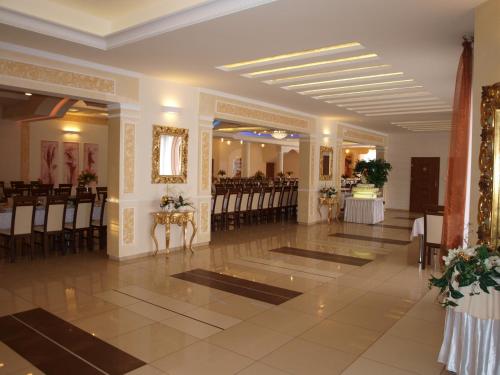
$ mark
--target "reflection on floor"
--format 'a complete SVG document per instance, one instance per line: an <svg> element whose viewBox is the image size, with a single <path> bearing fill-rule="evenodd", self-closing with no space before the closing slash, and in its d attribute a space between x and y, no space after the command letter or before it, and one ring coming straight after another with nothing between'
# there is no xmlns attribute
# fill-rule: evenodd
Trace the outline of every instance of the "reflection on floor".
<svg viewBox="0 0 500 375"><path fill-rule="evenodd" d="M427 290L427 280L433 269L419 270L417 262L417 243L405 244L410 232L390 226L401 226L401 218L407 213L387 211L384 226L371 226L348 223L305 226L290 224L255 225L236 231L216 232L211 247L197 248L194 255L175 253L167 260L163 257L145 258L123 263L113 262L93 253L0 265L0 316L40 308L64 320L128 354L147 364L128 373L137 375L152 374L243 374L335 374L358 375L435 374L446 373L436 361L442 333L444 312L435 301L435 292ZM25 354L16 352L7 342L0 342L0 374L41 374ZM81 353L67 341L68 330L50 332L59 347L71 355ZM122 374L125 370L110 371L105 362L91 362L97 372ZM364 236L394 240L389 242L367 241L355 236ZM348 234L348 238L330 236L336 233ZM265 301L262 296L272 296L273 300ZM73 370L65 373L86 373ZM270 251L283 248L292 250Z"/></svg>

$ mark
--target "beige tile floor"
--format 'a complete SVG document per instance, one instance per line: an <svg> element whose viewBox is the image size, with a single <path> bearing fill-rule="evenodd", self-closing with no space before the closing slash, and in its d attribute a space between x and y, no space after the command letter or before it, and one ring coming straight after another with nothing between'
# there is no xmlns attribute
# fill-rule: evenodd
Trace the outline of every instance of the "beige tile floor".
<svg viewBox="0 0 500 375"><path fill-rule="evenodd" d="M0 316L40 306L148 363L146 367L133 371L134 375L179 374L225 374L258 375L301 374L390 375L417 374L428 375L445 373L437 360L445 313L435 301L435 292L427 290L427 281L433 269L421 271L416 263L418 247L416 242L409 245L376 244L357 240L328 237L332 233L339 232L407 240L410 231L347 223L304 226L293 224L256 225L229 232L215 233L211 246L196 249L195 254L173 253L168 261L163 257L149 257L121 263L114 262L96 254L81 254L30 261L22 260L15 264L0 264ZM169 277L173 274L195 268L204 268L247 279L299 291L304 294L278 306L272 305ZM360 267L268 252L283 245L372 259L371 263ZM0 374L41 373L37 369L0 342ZM385 224L408 226L408 221L394 218L406 213L386 211Z"/></svg>

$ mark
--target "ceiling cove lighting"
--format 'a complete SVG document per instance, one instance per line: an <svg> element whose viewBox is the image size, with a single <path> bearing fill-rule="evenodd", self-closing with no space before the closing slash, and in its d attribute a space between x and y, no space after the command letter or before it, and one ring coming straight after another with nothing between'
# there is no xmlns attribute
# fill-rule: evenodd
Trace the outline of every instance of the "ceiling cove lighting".
<svg viewBox="0 0 500 375"><path fill-rule="evenodd" d="M242 76L250 78L261 76L276 74L292 71L296 71L321 68L327 65L339 64L346 63L350 63L363 60L367 60L379 58L377 54L372 53L370 54L361 55L350 57L342 58L331 60L326 60L291 66L287 66L278 68L264 70L243 74Z"/></svg>
<svg viewBox="0 0 500 375"><path fill-rule="evenodd" d="M350 110L359 110L382 109L386 109L401 108L418 106L429 105L446 105L446 103L441 101L432 101L430 102L412 102L408 103L390 104L383 104L366 106L366 105L361 106L357 106L347 107L346 108Z"/></svg>
<svg viewBox="0 0 500 375"><path fill-rule="evenodd" d="M440 124L444 123L452 125L450 120L422 120L420 121L405 121L395 122L391 122L392 125L414 125L433 124Z"/></svg>
<svg viewBox="0 0 500 375"><path fill-rule="evenodd" d="M361 114L372 113L393 112L397 112L409 110L415 110L436 109L440 109L447 110L452 108L448 105L428 105L424 106L412 107L407 107L392 109L384 108L386 109L366 110L356 110L356 112Z"/></svg>
<svg viewBox="0 0 500 375"><path fill-rule="evenodd" d="M379 89L359 91L349 92L343 93L329 94L314 96L311 98L318 99L324 99L349 96L355 95L353 96L359 96L359 95L363 96L367 96L373 93L378 92L383 92L401 90L408 90L420 88L423 88L423 86L417 85L413 86L409 86L390 88Z"/></svg>
<svg viewBox="0 0 500 375"><path fill-rule="evenodd" d="M356 85L344 86L333 87L329 88L317 89L303 91L297 92L302 95L307 95L316 93L333 91L340 90L344 90L355 89L359 87L365 87L385 85L390 85L403 83L412 82L415 80L413 79L407 79L403 80L387 81L381 82L369 83Z"/></svg>
<svg viewBox="0 0 500 375"><path fill-rule="evenodd" d="M377 105L397 103L404 103L423 102L434 101L438 101L441 99L434 97L419 97L415 98L409 98L397 99L387 100L387 99L371 101L370 102L352 103L337 104L338 107L362 107L368 105Z"/></svg>
<svg viewBox="0 0 500 375"><path fill-rule="evenodd" d="M453 110L451 109L437 109L433 110L427 110L411 111L395 112L377 113L373 113L365 114L365 116L371 117L382 116L399 115L410 114L431 113L450 112Z"/></svg>
<svg viewBox="0 0 500 375"><path fill-rule="evenodd" d="M264 83L271 85L281 84L283 83L321 78L326 77L338 75L342 75L355 72L359 72L369 70L378 70L392 67L386 63L381 65L377 65L362 67L346 69L334 71L319 73L286 77L273 79L262 81Z"/></svg>
<svg viewBox="0 0 500 375"><path fill-rule="evenodd" d="M389 73L373 75L353 77L342 78L340 79L320 81L297 84L285 86L281 88L288 90L303 87L323 85L339 82L353 81L357 80L372 79L395 76L403 75L403 72L395 72L393 73Z"/></svg>
<svg viewBox="0 0 500 375"><path fill-rule="evenodd" d="M249 67L253 67L282 62L287 61L291 61L306 58L321 56L338 53L363 49L365 48L359 42L352 42L343 44L336 45L301 51L267 57L219 66L218 69L226 71L230 71L244 69Z"/></svg>
<svg viewBox="0 0 500 375"><path fill-rule="evenodd" d="M24 95L28 96L32 96L32 93L29 92L25 92Z"/></svg>
<svg viewBox="0 0 500 375"><path fill-rule="evenodd" d="M328 103L333 103L335 104L340 103L342 104L347 103L364 102L376 100L387 99L394 99L406 97L414 97L427 96L432 95L428 92L414 92L410 93L391 94L385 95L376 95L364 97L354 98L341 99L331 100L325 101ZM353 104L348 104L349 106Z"/></svg>

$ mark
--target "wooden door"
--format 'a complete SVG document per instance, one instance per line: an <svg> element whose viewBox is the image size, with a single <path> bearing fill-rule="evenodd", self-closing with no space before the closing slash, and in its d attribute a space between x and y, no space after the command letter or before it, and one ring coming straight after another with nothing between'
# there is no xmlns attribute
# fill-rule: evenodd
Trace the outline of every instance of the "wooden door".
<svg viewBox="0 0 500 375"><path fill-rule="evenodd" d="M410 211L415 212L424 212L427 205L438 205L439 195L439 181L440 159L439 157L411 157L411 176L410 199Z"/></svg>
<svg viewBox="0 0 500 375"><path fill-rule="evenodd" d="M269 178L274 178L275 163L266 163L266 177Z"/></svg>

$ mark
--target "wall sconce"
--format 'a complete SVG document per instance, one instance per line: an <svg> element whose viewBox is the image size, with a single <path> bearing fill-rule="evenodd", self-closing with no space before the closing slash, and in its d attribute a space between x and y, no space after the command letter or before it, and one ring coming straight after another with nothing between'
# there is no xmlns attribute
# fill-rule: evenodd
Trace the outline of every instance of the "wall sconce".
<svg viewBox="0 0 500 375"><path fill-rule="evenodd" d="M63 130L62 130L64 134L73 135L78 135L81 131L80 129L76 128L63 128Z"/></svg>
<svg viewBox="0 0 500 375"><path fill-rule="evenodd" d="M164 113L171 114L175 113L179 113L181 112L181 108L173 106L161 106L161 111Z"/></svg>

